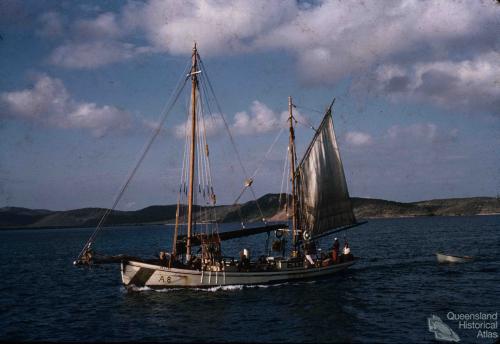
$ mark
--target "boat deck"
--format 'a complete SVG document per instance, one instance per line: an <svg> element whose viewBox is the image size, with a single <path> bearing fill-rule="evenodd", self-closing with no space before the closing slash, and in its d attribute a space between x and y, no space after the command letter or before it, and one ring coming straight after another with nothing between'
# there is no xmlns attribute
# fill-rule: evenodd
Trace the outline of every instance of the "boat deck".
<svg viewBox="0 0 500 344"><path fill-rule="evenodd" d="M321 278L343 270L354 264L358 258L350 256L351 259L336 263L324 264L319 259L314 264L304 264L302 259L298 258L288 259L279 259L265 264L253 263L246 267L230 265L226 266L216 265L209 265L199 269L190 266L180 265L169 267L167 262L161 262L161 266L154 263L159 260L122 261L122 281L127 286L158 288L201 288L231 285L254 285L280 283L292 281Z"/></svg>

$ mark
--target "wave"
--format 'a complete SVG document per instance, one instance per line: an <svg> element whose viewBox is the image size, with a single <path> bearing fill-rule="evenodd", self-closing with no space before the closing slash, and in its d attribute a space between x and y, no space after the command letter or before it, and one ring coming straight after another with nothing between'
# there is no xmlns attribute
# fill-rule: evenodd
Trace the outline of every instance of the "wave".
<svg viewBox="0 0 500 344"><path fill-rule="evenodd" d="M240 291L245 289L266 288L278 287L291 284L295 285L299 283L284 282L284 283L269 284L251 285L223 285L215 286L207 288L164 288L160 289L147 287L148 286L140 287L134 286L122 287L122 291L127 292L177 292L184 291L188 290L198 292L209 292L232 291ZM305 281L301 283L314 283L314 281Z"/></svg>

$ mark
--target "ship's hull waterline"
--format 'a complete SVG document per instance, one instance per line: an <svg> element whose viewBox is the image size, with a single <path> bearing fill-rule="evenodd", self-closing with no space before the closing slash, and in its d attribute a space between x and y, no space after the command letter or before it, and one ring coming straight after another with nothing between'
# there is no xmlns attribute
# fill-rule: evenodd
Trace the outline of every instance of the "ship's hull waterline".
<svg viewBox="0 0 500 344"><path fill-rule="evenodd" d="M179 288L207 288L220 286L239 285L255 285L281 283L291 281L314 279L327 276L345 270L356 262L355 260L331 265L324 267L319 267L299 268L273 271L249 272L206 271L171 268L157 265L134 261L123 261L121 265L122 280L125 286L130 287L148 287L152 289Z"/></svg>

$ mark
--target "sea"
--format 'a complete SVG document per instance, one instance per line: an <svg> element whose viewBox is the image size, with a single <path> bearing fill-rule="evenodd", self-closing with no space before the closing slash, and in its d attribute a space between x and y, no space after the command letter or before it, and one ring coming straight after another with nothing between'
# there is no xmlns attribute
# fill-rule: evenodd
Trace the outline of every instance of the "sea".
<svg viewBox="0 0 500 344"><path fill-rule="evenodd" d="M338 234L341 245L348 239L353 254L361 258L354 266L344 272L322 280L247 287L235 286L195 290L176 289L155 291L144 288L129 292L122 286L119 265L110 265L87 268L73 266L73 261L92 232L93 228L0 230L0 271L3 279L0 285L0 341L15 341L86 342L90 341L127 342L309 342L342 343L427 343L435 341L437 328L430 329L429 318L439 318L441 331L450 329L465 343L494 343L499 335L497 313L500 309L500 216L475 216L471 217L429 217L371 220L366 224ZM136 254L150 257L170 247L172 227L168 226L107 227L98 237L95 246L98 252ZM254 237L238 239L223 245L223 254L236 256L243 247L249 248L253 256L265 253L267 234L262 234ZM474 261L460 264L437 264L435 251L474 256ZM331 246L333 238L326 238L321 244L324 250ZM468 317L469 329L459 318ZM224 224L222 231L232 226Z"/></svg>

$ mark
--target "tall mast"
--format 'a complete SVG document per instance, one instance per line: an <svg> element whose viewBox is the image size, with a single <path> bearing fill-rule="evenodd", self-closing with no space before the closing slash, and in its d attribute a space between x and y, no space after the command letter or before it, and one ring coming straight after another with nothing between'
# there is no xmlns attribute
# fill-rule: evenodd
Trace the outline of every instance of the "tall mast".
<svg viewBox="0 0 500 344"><path fill-rule="evenodd" d="M198 80L197 79L197 50L196 43L194 43L192 58L192 65L191 72L192 86L191 105L192 103L191 124L191 137L190 160L190 166L188 200L188 226L187 231L186 254L186 261L189 261L191 257L191 240L193 224L193 194L194 190L193 186L194 180L195 160L196 150L196 92Z"/></svg>
<svg viewBox="0 0 500 344"><path fill-rule="evenodd" d="M288 97L289 117L289 133L290 131L289 140L290 162L290 173L292 185L292 239L293 245L292 256L297 256L297 210L296 189L295 166L295 137L294 133L293 120L294 120L292 111L293 105L291 96Z"/></svg>

